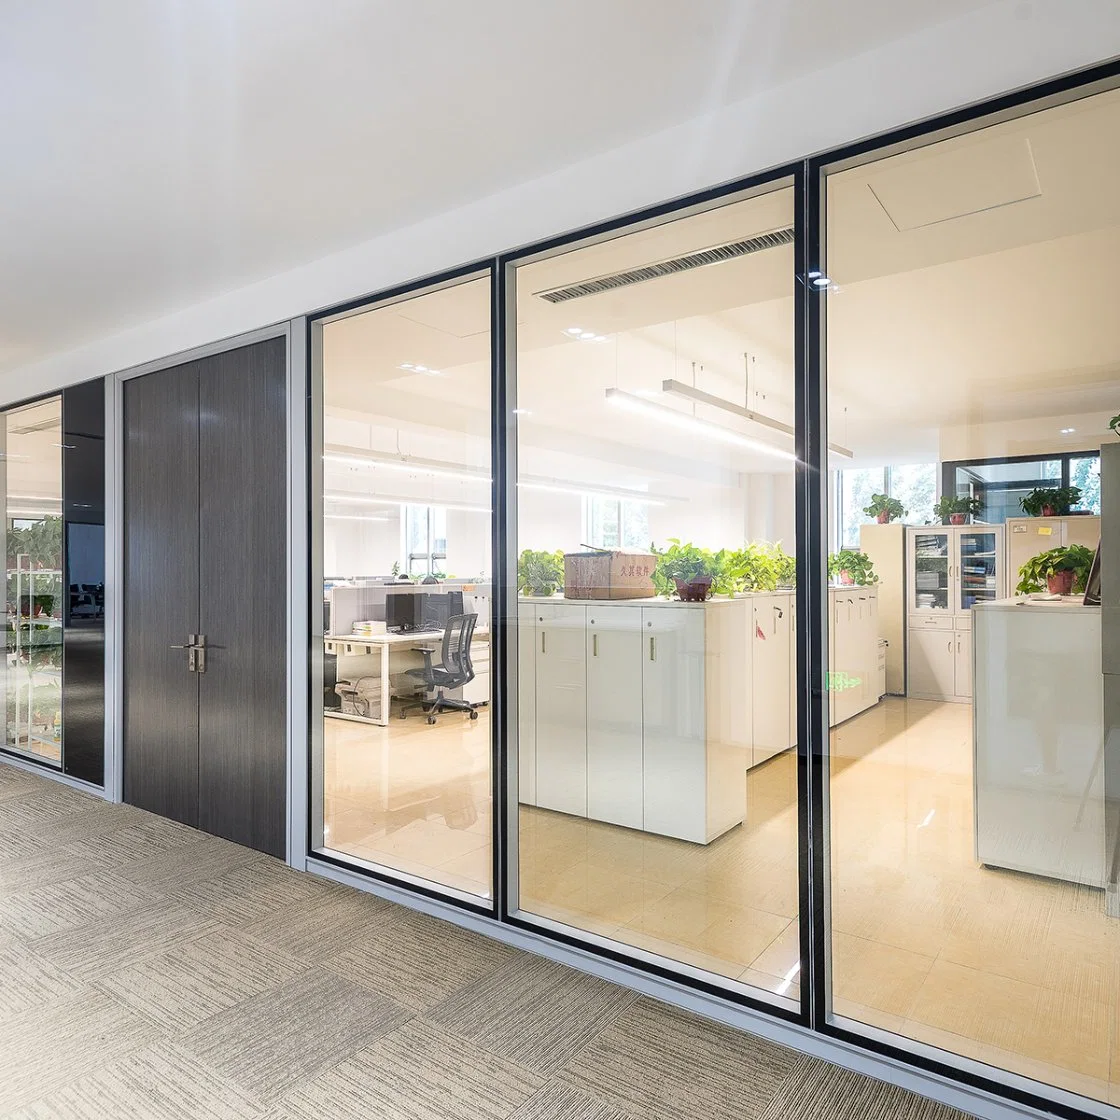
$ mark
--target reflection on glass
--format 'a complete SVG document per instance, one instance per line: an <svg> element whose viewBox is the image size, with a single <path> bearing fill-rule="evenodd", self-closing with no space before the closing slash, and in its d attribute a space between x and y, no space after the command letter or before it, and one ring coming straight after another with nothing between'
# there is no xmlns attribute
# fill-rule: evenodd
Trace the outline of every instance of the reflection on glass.
<svg viewBox="0 0 1120 1120"><path fill-rule="evenodd" d="M900 452L936 465L948 495L980 498L980 512L945 526L868 526L877 542L879 633L896 635L905 671L878 705L832 722L829 759L831 1014L853 1030L865 1024L902 1036L902 1045L934 1048L1108 1103L1120 1099L1120 910L1116 885L1120 783L1120 656L1108 555L1120 551L1120 509L1108 501L1120 488L1120 448L1107 426L1117 409L1115 382L1099 371L1120 369L1120 340L1108 269L1120 247L1120 208L1107 152L1120 140L1120 93L1110 92L840 171L827 178L827 267L838 289L826 296L829 419L864 466L889 465ZM1060 573L1073 545L1092 547L1103 536L1103 609L1048 589L1050 566ZM1081 487L1086 514L1024 517L1022 497L1066 483ZM1043 564L1031 594L1015 595L1021 566ZM859 663L834 630L834 667Z"/></svg>
<svg viewBox="0 0 1120 1120"><path fill-rule="evenodd" d="M4 474L5 526L7 567L6 590L6 653L4 669L5 719L5 747L61 767L62 739L62 643L64 604L62 521L61 398L55 398L4 413L2 468Z"/></svg>
<svg viewBox="0 0 1120 1120"><path fill-rule="evenodd" d="M491 895L490 658L490 441L489 280L483 278L329 321L321 327L323 478L323 689L314 767L322 818L313 822L315 846L355 861L400 872L470 896Z"/></svg>
<svg viewBox="0 0 1120 1120"><path fill-rule="evenodd" d="M792 194L785 189L521 266L517 273L518 571L518 904L523 915L555 922L788 1001L799 995L793 554L795 550L793 441L788 433L743 417L744 408L787 425L793 418L793 254L788 238L703 268L663 268L664 276L628 284L629 271L718 246L737 246L793 226ZM612 278L599 294L566 295L587 278Z"/></svg>

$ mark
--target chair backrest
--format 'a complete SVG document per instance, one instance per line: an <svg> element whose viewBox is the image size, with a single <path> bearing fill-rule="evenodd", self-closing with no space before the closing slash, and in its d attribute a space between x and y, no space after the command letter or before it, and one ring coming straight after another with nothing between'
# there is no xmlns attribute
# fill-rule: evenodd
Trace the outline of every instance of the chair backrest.
<svg viewBox="0 0 1120 1120"><path fill-rule="evenodd" d="M478 616L474 613L450 616L444 630L441 657L441 668L454 678L454 683L448 682L450 687L458 687L473 680L474 674L470 651L471 643Z"/></svg>

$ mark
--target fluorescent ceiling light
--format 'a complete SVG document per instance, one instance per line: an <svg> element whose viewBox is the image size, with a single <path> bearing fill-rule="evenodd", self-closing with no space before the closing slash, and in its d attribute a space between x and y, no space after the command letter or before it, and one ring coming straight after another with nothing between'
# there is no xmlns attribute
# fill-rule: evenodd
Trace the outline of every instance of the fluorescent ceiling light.
<svg viewBox="0 0 1120 1120"><path fill-rule="evenodd" d="M417 474L456 479L462 481L490 481L488 473L468 473L468 469L458 470L424 462L343 455L330 453L323 456L325 461L351 466L369 469L380 469L409 474Z"/></svg>
<svg viewBox="0 0 1120 1120"><path fill-rule="evenodd" d="M523 408L513 408L513 414L518 415L530 415L532 414L531 410Z"/></svg>
<svg viewBox="0 0 1120 1120"><path fill-rule="evenodd" d="M791 437L795 436L795 429L791 426L768 416L758 413L720 397L707 393L674 379L668 379L662 382L662 391L693 401L721 409L739 417L783 433ZM828 443L828 451L846 458L854 458L854 452L840 445Z"/></svg>
<svg viewBox="0 0 1120 1120"><path fill-rule="evenodd" d="M628 490L624 488L609 488L581 487L576 484L569 484L561 482L544 482L519 480L517 486L522 489L570 494L585 497L604 497L631 501L637 504L660 506L665 505L664 501L649 497L645 492Z"/></svg>
<svg viewBox="0 0 1120 1120"><path fill-rule="evenodd" d="M325 514L325 519L332 520L349 520L367 522L386 522L390 519L386 516L357 515L335 514Z"/></svg>
<svg viewBox="0 0 1120 1120"><path fill-rule="evenodd" d="M385 469L406 474L424 475L455 480L491 483L489 472L478 470L471 473L472 469L430 460L416 461L378 458L371 456L331 452L324 453L323 460L351 466L374 469ZM532 489L575 494L581 496L619 498L651 505L663 505L667 501L684 500L666 496L664 500L652 498L644 491L621 487L585 485L565 479L523 474L518 481L518 486ZM454 508L452 503L434 499L403 499L409 504L447 505ZM367 498L350 498L346 500L385 501L384 495L381 499ZM341 493L335 490L327 496L336 500Z"/></svg>
<svg viewBox="0 0 1120 1120"><path fill-rule="evenodd" d="M647 416L664 424L792 462L796 462L796 456L791 452L778 448L735 431L618 389L608 388L605 396L610 403Z"/></svg>
<svg viewBox="0 0 1120 1120"><path fill-rule="evenodd" d="M1066 435L1067 434L1073 434L1076 429L1071 427L1067 428L1060 429L1060 434Z"/></svg>

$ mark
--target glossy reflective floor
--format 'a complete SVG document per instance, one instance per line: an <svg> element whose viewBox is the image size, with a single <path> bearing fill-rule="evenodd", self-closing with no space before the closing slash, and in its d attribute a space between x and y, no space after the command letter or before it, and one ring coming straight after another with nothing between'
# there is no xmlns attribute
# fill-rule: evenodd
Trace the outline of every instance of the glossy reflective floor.
<svg viewBox="0 0 1120 1120"><path fill-rule="evenodd" d="M486 707L475 722L458 713L443 714L435 725L428 725L422 715L413 714L401 721L394 716L387 727L330 718L325 718L325 840L328 848L476 895L489 896L491 872L491 823L490 726Z"/></svg>
<svg viewBox="0 0 1120 1120"><path fill-rule="evenodd" d="M832 834L835 1009L837 1013L1102 1100L1120 1101L1120 923L1105 916L1102 892L1011 872L978 868L973 858L970 706L891 698L833 731ZM793 758L787 752L746 775L747 823L705 848L531 808L521 809L521 907L788 997L798 995L795 778ZM328 813L333 847L478 892L485 885L489 856L488 726L485 713L474 725L455 716L430 729L422 720L380 728L341 723L328 738Z"/></svg>

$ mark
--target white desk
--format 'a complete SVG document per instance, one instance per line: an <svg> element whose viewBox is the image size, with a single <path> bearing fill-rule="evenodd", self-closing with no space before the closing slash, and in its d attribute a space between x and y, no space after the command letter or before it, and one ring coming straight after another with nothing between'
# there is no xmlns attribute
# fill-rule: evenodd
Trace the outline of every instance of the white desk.
<svg viewBox="0 0 1120 1120"><path fill-rule="evenodd" d="M328 710L325 714L335 718L365 723L372 722L384 727L388 724L391 704L390 673L393 651L413 651L419 646L439 646L443 638L443 630L365 635L328 635L324 637L324 652L337 657L341 668L342 658L363 658L376 656L378 660L377 670L381 684L381 703L378 717L369 719L363 716ZM479 695L464 697L475 703L485 702L488 698L489 657L488 651L489 629L480 628L475 630L472 640L472 646L485 644L486 650L478 657L472 648L472 661L476 662L475 679L468 687ZM372 676L370 672L357 674L343 673L340 668L337 674L338 680L355 675Z"/></svg>

